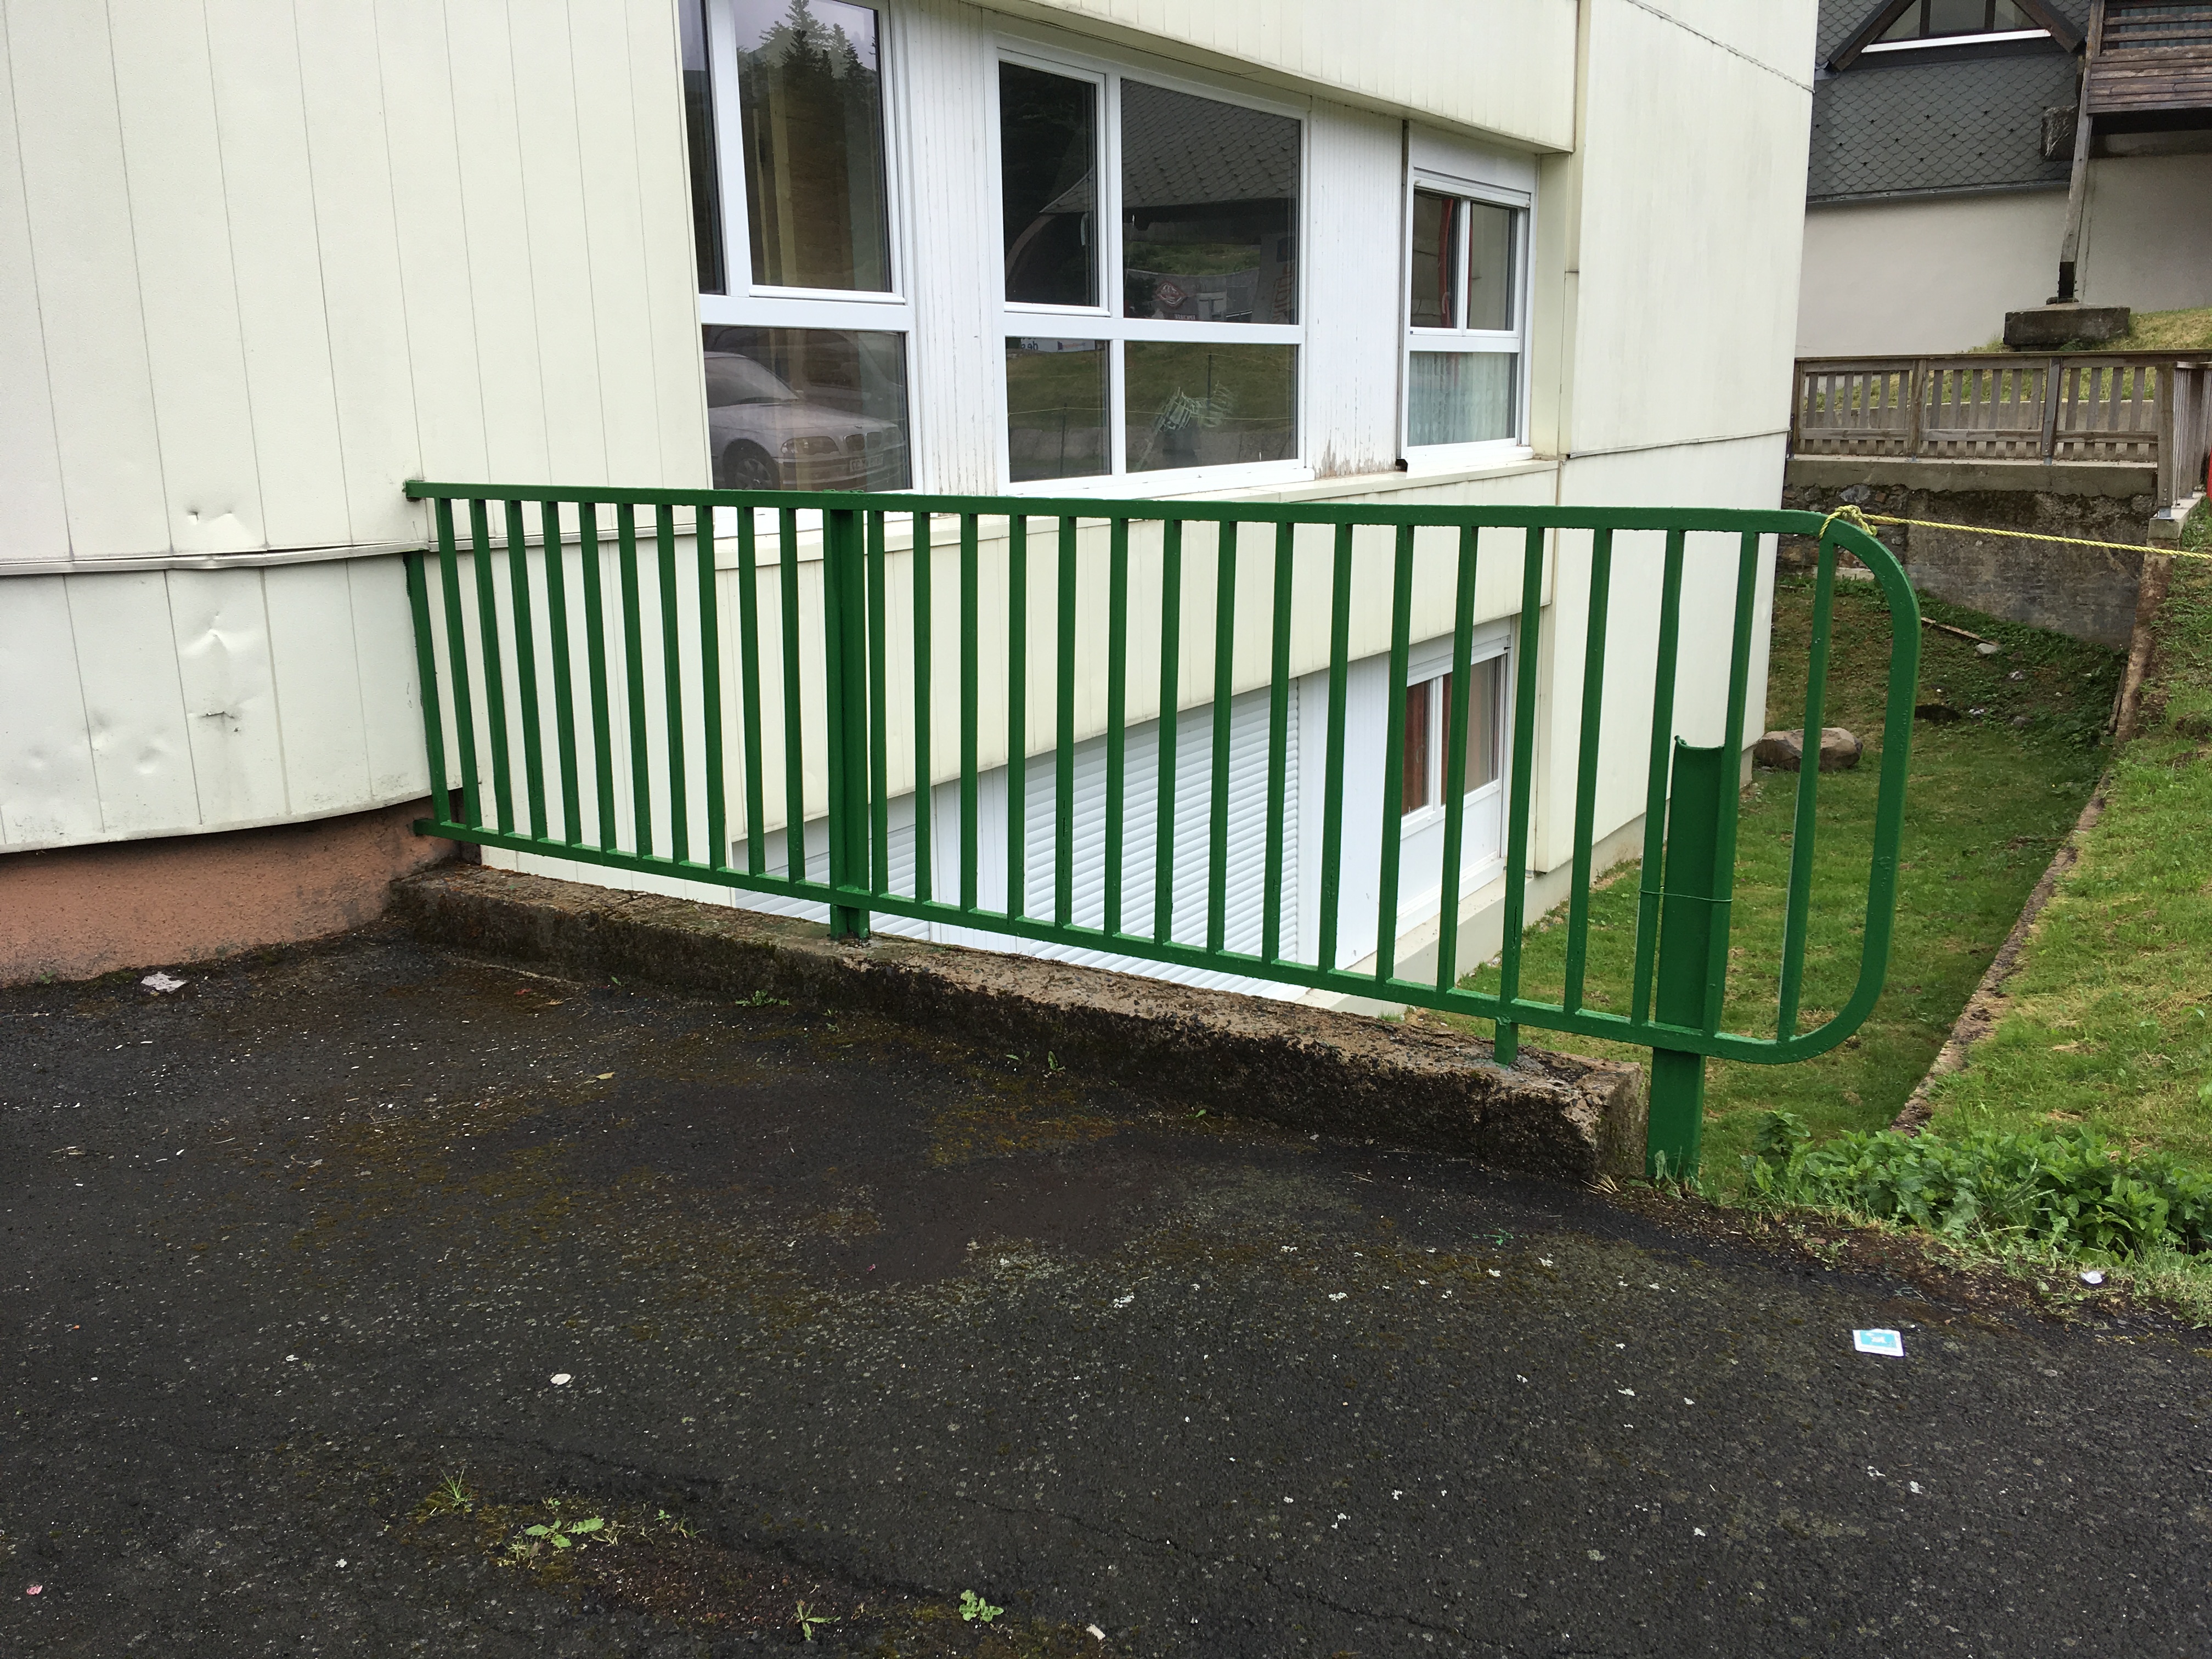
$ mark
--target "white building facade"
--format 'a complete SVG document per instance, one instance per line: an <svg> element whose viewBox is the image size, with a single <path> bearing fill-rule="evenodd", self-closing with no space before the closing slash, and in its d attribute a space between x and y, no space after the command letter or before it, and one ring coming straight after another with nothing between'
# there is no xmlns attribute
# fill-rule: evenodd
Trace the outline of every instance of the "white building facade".
<svg viewBox="0 0 2212 1659"><path fill-rule="evenodd" d="M975 495L1764 507L1779 499L1799 270L1814 0L1416 0L1357 21L1320 4L1146 0L227 0L204 9L4 3L0 202L0 884L18 856L404 811L428 790L400 553L427 533L404 481L900 489ZM1481 617L1468 798L1447 805L1432 721L1406 739L1408 952L1420 949L1419 876L1448 810L1466 813L1471 860L1462 908L1486 915L1503 884L1500 808L1515 617L1504 599ZM1579 653L1585 576L1560 560L1543 605L1531 876L1569 860ZM1640 823L1656 560L1617 566L1607 718L1640 763L1600 781L1600 842L1626 851ZM1679 732L1716 740L1734 561L1718 549L1692 556ZM1319 854L1303 810L1285 926L1310 929ZM1355 664L1351 721L1379 721L1388 662ZM1416 640L1409 706L1425 706L1449 662ZM1177 761L1203 766L1212 716L1185 708ZM1311 744L1294 750L1299 798L1317 799ZM1256 894L1232 900L1232 926L1256 927Z"/></svg>

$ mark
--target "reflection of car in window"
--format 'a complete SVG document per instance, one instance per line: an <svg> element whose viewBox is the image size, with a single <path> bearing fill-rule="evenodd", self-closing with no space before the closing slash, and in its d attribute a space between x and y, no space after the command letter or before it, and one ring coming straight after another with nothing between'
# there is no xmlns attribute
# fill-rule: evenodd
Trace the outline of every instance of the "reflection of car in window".
<svg viewBox="0 0 2212 1659"><path fill-rule="evenodd" d="M756 360L736 353L710 351L705 355L705 374L716 488L826 489L902 487L905 474L904 441L896 422L811 401Z"/></svg>

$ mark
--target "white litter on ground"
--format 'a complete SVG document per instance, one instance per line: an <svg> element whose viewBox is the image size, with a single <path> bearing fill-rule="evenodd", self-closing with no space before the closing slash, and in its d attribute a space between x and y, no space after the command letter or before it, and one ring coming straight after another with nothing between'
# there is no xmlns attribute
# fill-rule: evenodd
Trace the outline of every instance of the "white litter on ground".
<svg viewBox="0 0 2212 1659"><path fill-rule="evenodd" d="M142 978L140 984L157 994L167 994L184 988L188 981L171 976L164 972L158 970Z"/></svg>
<svg viewBox="0 0 2212 1659"><path fill-rule="evenodd" d="M2104 1282L2105 1275L2102 1270L2093 1269L2081 1272L2080 1275L2081 1282L2092 1286L2100 1285Z"/></svg>
<svg viewBox="0 0 2212 1659"><path fill-rule="evenodd" d="M1852 1331L1853 1346L1857 1352L1901 1358L1904 1353L1901 1334L1894 1329L1867 1329Z"/></svg>
<svg viewBox="0 0 2212 1659"><path fill-rule="evenodd" d="M572 1381L572 1373L553 1373L550 1380L552 1386L557 1387L565 1386Z"/></svg>

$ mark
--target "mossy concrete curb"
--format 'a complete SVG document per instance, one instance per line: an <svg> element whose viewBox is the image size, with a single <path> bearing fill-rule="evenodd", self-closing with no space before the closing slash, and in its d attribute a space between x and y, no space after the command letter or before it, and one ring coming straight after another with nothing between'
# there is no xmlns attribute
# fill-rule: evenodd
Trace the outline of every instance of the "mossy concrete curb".
<svg viewBox="0 0 2212 1659"><path fill-rule="evenodd" d="M395 883L392 915L419 938L587 978L607 974L720 997L765 993L816 1006L860 1008L963 1040L1041 1055L1163 1097L1308 1130L1355 1136L1470 1158L1493 1167L1583 1183L1641 1172L1647 1109L1641 1069L1524 1049L1516 1067L1498 1067L1488 1042L1436 1027L1405 1025L1060 963L881 936L865 943L831 941L822 927L723 907L456 865Z"/></svg>

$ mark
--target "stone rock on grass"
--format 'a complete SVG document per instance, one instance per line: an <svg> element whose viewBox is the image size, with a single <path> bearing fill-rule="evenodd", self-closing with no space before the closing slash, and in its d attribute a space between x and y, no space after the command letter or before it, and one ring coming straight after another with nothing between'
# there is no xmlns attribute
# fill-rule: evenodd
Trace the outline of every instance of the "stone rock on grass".
<svg viewBox="0 0 2212 1659"><path fill-rule="evenodd" d="M1803 750L1803 730L1771 731L1761 736L1753 751L1755 763L1778 769L1794 772L1801 769ZM1856 768L1863 752L1863 744L1854 733L1842 727L1824 727L1821 732L1818 765L1819 771L1830 772Z"/></svg>

